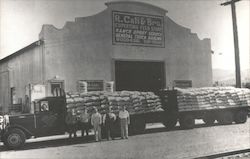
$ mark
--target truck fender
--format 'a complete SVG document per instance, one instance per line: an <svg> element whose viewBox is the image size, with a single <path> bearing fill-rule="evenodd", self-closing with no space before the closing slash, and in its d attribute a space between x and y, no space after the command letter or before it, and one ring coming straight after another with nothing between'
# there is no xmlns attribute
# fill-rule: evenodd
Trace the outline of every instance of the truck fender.
<svg viewBox="0 0 250 159"><path fill-rule="evenodd" d="M8 125L5 129L4 135L10 130L14 128L16 128L22 130L25 134L26 138L30 138L28 137L33 136L35 135L28 130L22 126L20 125L12 124L14 125Z"/></svg>

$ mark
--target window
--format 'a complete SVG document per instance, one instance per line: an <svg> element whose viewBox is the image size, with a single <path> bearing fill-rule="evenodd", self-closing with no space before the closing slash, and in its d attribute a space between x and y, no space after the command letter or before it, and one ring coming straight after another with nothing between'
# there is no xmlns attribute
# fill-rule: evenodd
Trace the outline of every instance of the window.
<svg viewBox="0 0 250 159"><path fill-rule="evenodd" d="M56 83L51 83L51 91L52 95L54 91L56 89L62 88L62 83L60 82Z"/></svg>
<svg viewBox="0 0 250 159"><path fill-rule="evenodd" d="M60 80L52 79L54 80L50 80L49 83L50 83L49 86L50 88L48 93L51 95L56 96L63 96L64 92L64 80Z"/></svg>
<svg viewBox="0 0 250 159"><path fill-rule="evenodd" d="M11 97L11 103L12 105L16 103L16 92L15 87L11 87L10 91Z"/></svg>

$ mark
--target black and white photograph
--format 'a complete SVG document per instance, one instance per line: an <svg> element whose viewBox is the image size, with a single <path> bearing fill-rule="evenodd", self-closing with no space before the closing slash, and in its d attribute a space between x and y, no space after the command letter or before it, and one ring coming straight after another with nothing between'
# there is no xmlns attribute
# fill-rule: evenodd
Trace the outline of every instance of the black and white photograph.
<svg viewBox="0 0 250 159"><path fill-rule="evenodd" d="M250 159L250 0L0 0L0 159Z"/></svg>

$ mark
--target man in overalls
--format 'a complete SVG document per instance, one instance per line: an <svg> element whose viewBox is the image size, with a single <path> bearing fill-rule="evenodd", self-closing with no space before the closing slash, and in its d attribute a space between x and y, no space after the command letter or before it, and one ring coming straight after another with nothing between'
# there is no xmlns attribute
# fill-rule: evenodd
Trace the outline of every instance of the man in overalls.
<svg viewBox="0 0 250 159"><path fill-rule="evenodd" d="M103 122L106 135L108 141L109 139L110 141L110 138L114 139L114 123L116 119L116 115L113 113L112 112L111 107L108 107L108 109L106 113L107 114L104 114L103 118Z"/></svg>
<svg viewBox="0 0 250 159"><path fill-rule="evenodd" d="M93 126L94 130L95 137L95 141L101 141L101 130L102 118L100 113L99 113L97 108L94 108L93 111L93 113L91 117L91 125Z"/></svg>
<svg viewBox="0 0 250 159"><path fill-rule="evenodd" d="M77 137L76 133L77 129L76 125L77 123L77 118L75 112L75 111L73 108L72 110L68 110L65 121L67 125L68 128L69 138L72 138L72 134L74 134L74 138Z"/></svg>

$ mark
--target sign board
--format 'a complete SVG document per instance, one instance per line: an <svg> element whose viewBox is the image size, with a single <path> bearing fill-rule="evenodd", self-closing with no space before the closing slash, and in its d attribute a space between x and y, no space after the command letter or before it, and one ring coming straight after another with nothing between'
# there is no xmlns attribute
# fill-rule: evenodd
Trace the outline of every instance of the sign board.
<svg viewBox="0 0 250 159"><path fill-rule="evenodd" d="M87 91L103 91L104 87L104 81L102 80L82 80L78 81L78 89L83 88L79 85L81 85L81 83L86 82L87 84Z"/></svg>
<svg viewBox="0 0 250 159"><path fill-rule="evenodd" d="M127 12L123 12L113 11L112 14L112 36L113 44L137 45L145 46L160 47L165 47L164 32L164 17L162 16L150 15L135 13Z"/></svg>
<svg viewBox="0 0 250 159"><path fill-rule="evenodd" d="M192 86L192 81L190 80L174 80L174 87L185 88L193 87Z"/></svg>
<svg viewBox="0 0 250 159"><path fill-rule="evenodd" d="M35 85L31 85L31 96L30 94L31 101L35 101L36 99L40 99L45 97L46 96L46 92L45 85L37 84Z"/></svg>

